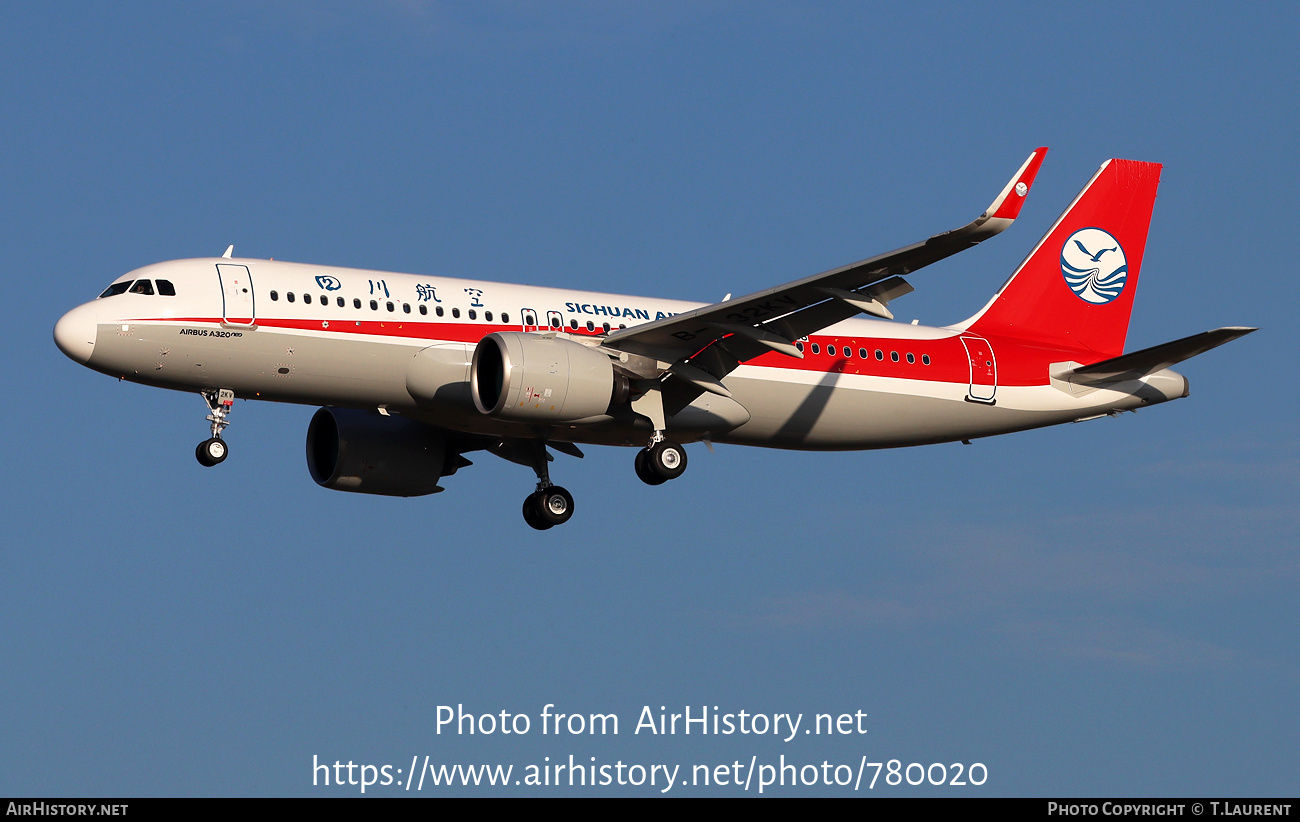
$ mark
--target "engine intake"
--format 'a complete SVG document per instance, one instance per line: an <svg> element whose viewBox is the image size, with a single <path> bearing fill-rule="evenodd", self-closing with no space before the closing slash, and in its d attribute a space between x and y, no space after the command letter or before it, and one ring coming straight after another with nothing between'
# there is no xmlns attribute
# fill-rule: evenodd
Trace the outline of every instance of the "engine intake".
<svg viewBox="0 0 1300 822"><path fill-rule="evenodd" d="M399 417L386 417L374 412L335 408L321 408L314 415L307 431L306 454L310 474L317 484L333 490L406 497L426 495L443 490L437 484L440 477L449 473L444 438L438 429Z"/></svg>
<svg viewBox="0 0 1300 822"><path fill-rule="evenodd" d="M615 374L609 357L600 351L556 336L517 332L497 332L484 337L476 347L471 368L471 393L478 411L496 418L525 422L575 422L605 415L615 398L626 394L626 379Z"/></svg>

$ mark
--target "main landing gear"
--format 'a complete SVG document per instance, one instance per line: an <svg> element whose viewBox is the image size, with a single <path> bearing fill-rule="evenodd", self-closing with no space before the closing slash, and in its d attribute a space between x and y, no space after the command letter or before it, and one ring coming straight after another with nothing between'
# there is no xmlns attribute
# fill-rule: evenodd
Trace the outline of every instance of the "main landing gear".
<svg viewBox="0 0 1300 822"><path fill-rule="evenodd" d="M652 439L648 446L637 453L634 464L637 476L648 485L658 485L681 476L687 465L687 454L680 444L663 439L663 432L655 432L656 439Z"/></svg>
<svg viewBox="0 0 1300 822"><path fill-rule="evenodd" d="M650 485L658 485L681 476L687 465L686 452L680 444L667 440L665 435L666 423L662 394L657 385L649 385L641 396L631 402L633 411L650 421L653 431L646 448L637 453L635 460L635 470L639 479Z"/></svg>
<svg viewBox="0 0 1300 822"><path fill-rule="evenodd" d="M228 419L234 400L234 391L227 389L202 391L201 394L209 406L210 412L206 419L211 423L212 437L200 443L196 448L196 457L199 463L206 467L212 467L224 461L228 455L228 446L221 437L222 430L230 424Z"/></svg>
<svg viewBox="0 0 1300 822"><path fill-rule="evenodd" d="M533 452L533 467L538 479L537 489L524 500L522 511L524 518L528 525L537 530L546 530L566 522L571 518L574 508L573 496L564 488L550 483L548 466L549 458L544 443L538 442Z"/></svg>
<svg viewBox="0 0 1300 822"><path fill-rule="evenodd" d="M572 495L563 487L552 485L545 488L540 488L525 499L523 506L523 516L528 525L537 530L545 530L568 521L572 515L574 503Z"/></svg>

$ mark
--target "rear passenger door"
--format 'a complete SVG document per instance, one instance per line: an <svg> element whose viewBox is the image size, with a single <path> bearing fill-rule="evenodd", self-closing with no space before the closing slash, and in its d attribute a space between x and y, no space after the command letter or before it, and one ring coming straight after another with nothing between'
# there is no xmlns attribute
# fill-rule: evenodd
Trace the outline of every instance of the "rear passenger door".
<svg viewBox="0 0 1300 822"><path fill-rule="evenodd" d="M987 339L971 335L960 337L969 357L970 371L970 381L967 399L976 402L994 404L997 384L996 363L992 348Z"/></svg>

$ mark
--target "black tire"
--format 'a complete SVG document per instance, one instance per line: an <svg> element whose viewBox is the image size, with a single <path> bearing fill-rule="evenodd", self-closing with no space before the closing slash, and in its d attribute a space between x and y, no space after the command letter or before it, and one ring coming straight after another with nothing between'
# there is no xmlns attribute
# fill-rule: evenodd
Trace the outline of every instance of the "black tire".
<svg viewBox="0 0 1300 822"><path fill-rule="evenodd" d="M634 465L636 474L639 479L648 485L656 486L666 482L666 479L652 472L647 463L647 457L648 449L643 449L637 452Z"/></svg>
<svg viewBox="0 0 1300 822"><path fill-rule="evenodd" d="M668 441L661 441L647 450L645 460L646 466L650 472L657 475L665 481L675 479L683 474L687 465L687 457L684 448L679 444Z"/></svg>
<svg viewBox="0 0 1300 822"><path fill-rule="evenodd" d="M228 455L228 448L224 441L218 438L211 438L200 443L196 448L196 457L199 463L206 467L212 467L224 461Z"/></svg>
<svg viewBox="0 0 1300 822"><path fill-rule="evenodd" d="M558 525L567 522L573 514L574 504L572 495L564 488L557 486L550 486L535 495L538 501L537 511L540 519L552 525Z"/></svg>
<svg viewBox="0 0 1300 822"><path fill-rule="evenodd" d="M523 505L523 516L527 524L531 527L537 530L546 530L554 526L554 523L543 520L541 516L541 503L539 497L539 493L536 492L525 498Z"/></svg>

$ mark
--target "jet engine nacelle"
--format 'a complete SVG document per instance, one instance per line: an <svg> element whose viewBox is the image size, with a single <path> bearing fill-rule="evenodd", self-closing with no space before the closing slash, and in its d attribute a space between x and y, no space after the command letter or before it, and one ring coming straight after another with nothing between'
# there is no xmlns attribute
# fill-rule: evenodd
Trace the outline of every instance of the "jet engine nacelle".
<svg viewBox="0 0 1300 822"><path fill-rule="evenodd" d="M478 411L496 418L525 422L577 422L605 415L612 403L626 396L627 380L615 374L609 357L600 351L557 336L517 332L497 332L484 337L475 348L471 369L471 393Z"/></svg>
<svg viewBox="0 0 1300 822"><path fill-rule="evenodd" d="M437 484L447 465L446 448L442 434L436 429L401 417L383 416L375 412L336 408L321 408L314 415L308 429L306 444L306 454L309 471L314 481L323 487L335 490L405 497L425 495L443 490Z"/></svg>

